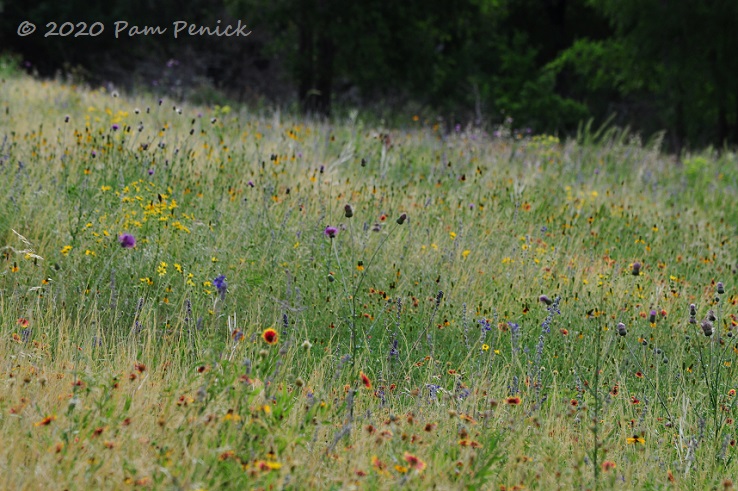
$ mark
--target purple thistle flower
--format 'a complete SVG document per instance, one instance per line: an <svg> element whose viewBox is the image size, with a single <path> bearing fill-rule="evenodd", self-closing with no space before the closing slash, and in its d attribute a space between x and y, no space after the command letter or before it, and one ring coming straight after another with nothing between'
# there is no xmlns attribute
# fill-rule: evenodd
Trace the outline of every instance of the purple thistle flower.
<svg viewBox="0 0 738 491"><path fill-rule="evenodd" d="M154 174L154 169L152 168L151 167L148 171L148 175L150 176Z"/></svg>
<svg viewBox="0 0 738 491"><path fill-rule="evenodd" d="M118 239L122 247L128 249L135 247L136 243L135 237L132 235L127 233L125 234L120 235Z"/></svg>
<svg viewBox="0 0 738 491"><path fill-rule="evenodd" d="M117 123L112 125L112 129L113 131L117 131L120 127Z"/></svg>
<svg viewBox="0 0 738 491"><path fill-rule="evenodd" d="M325 235L332 239L335 238L336 234L338 233L338 229L335 227L331 226L327 226L324 231Z"/></svg>
<svg viewBox="0 0 738 491"><path fill-rule="evenodd" d="M248 186L253 188L255 186L252 180L249 180L247 184Z"/></svg>

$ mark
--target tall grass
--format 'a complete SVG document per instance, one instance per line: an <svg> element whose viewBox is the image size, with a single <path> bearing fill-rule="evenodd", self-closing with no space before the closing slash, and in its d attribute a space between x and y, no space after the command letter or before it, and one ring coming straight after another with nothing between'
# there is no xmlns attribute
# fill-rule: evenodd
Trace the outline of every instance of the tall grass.
<svg viewBox="0 0 738 491"><path fill-rule="evenodd" d="M367 128L355 113L344 122L305 121L278 113L255 114L226 107L207 108L12 77L0 84L0 197L0 244L4 245L0 289L0 352L4 361L0 376L0 466L9 489L36 489L50 485L62 489L143 487L189 489L398 487L494 489L728 487L736 473L736 294L735 195L738 175L733 154L685 156L683 166L625 133L611 132L564 143L550 136L525 137L506 127L493 134L470 128L449 134L408 114L406 129ZM135 237L135 247L121 247L123 233ZM713 312L711 337L700 325ZM690 304L695 304L696 323L690 323Z"/></svg>

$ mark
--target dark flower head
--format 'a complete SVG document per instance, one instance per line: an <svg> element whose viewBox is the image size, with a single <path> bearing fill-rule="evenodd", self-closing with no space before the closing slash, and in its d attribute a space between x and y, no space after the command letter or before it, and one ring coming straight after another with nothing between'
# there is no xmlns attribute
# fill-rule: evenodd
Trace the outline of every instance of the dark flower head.
<svg viewBox="0 0 738 491"><path fill-rule="evenodd" d="M722 282L718 282L717 285L717 293L720 294L725 294L724 285Z"/></svg>
<svg viewBox="0 0 738 491"><path fill-rule="evenodd" d="M136 243L135 237L132 235L127 233L125 234L120 235L118 239L122 247L125 248L129 249L135 247Z"/></svg>
<svg viewBox="0 0 738 491"><path fill-rule="evenodd" d="M621 336L626 336L627 332L626 327L624 323L620 322L617 326L618 334Z"/></svg>
<svg viewBox="0 0 738 491"><path fill-rule="evenodd" d="M398 224L402 225L407 219L408 218L407 213L403 213L398 217L397 222Z"/></svg>
<svg viewBox="0 0 738 491"><path fill-rule="evenodd" d="M121 127L117 124L113 124L112 126L112 130L115 131L116 131Z"/></svg>
<svg viewBox="0 0 738 491"><path fill-rule="evenodd" d="M349 218L353 217L354 213L353 207L350 204L346 204L344 208L345 213L345 217Z"/></svg>
<svg viewBox="0 0 738 491"><path fill-rule="evenodd" d="M642 266L640 262L634 262L632 268L632 273L635 277L636 276L640 275L640 271L641 267Z"/></svg>
<svg viewBox="0 0 738 491"><path fill-rule="evenodd" d="M704 334L708 337L712 336L713 332L713 326L712 322L706 319L702 321L701 326L702 329Z"/></svg>
<svg viewBox="0 0 738 491"><path fill-rule="evenodd" d="M656 321L656 317L657 313L656 310L651 310L649 314L649 322L651 323L655 323Z"/></svg>
<svg viewBox="0 0 738 491"><path fill-rule="evenodd" d="M554 302L546 295L542 295L539 297L539 301L546 304L548 306L552 304Z"/></svg>
<svg viewBox="0 0 738 491"><path fill-rule="evenodd" d="M218 275L213 281L213 284L217 289L219 293L223 293L225 292L227 288L227 284L225 275L220 274L222 275Z"/></svg>
<svg viewBox="0 0 738 491"><path fill-rule="evenodd" d="M332 239L335 238L336 234L338 233L338 229L335 227L331 226L327 226L324 231L325 235Z"/></svg>

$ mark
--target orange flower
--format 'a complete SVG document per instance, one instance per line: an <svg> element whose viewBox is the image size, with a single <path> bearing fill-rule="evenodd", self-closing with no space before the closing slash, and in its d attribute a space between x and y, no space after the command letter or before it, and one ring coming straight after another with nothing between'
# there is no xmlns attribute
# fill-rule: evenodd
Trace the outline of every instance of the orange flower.
<svg viewBox="0 0 738 491"><path fill-rule="evenodd" d="M371 381L367 375L362 372L360 372L360 377L363 384L367 389L371 389L372 385Z"/></svg>
<svg viewBox="0 0 738 491"><path fill-rule="evenodd" d="M24 328L28 327L30 323L28 320L28 319L21 317L17 321L20 326Z"/></svg>
<svg viewBox="0 0 738 491"><path fill-rule="evenodd" d="M521 403L521 401L520 397L515 396L513 397L508 397L506 400L507 404L512 405L517 405Z"/></svg>
<svg viewBox="0 0 738 491"><path fill-rule="evenodd" d="M52 415L50 415L35 423L34 422L34 426L48 426L52 421L56 420L56 416Z"/></svg>
<svg viewBox="0 0 738 491"><path fill-rule="evenodd" d="M266 343L271 345L277 343L278 339L278 334L276 330L272 328L268 328L262 333L262 337Z"/></svg>
<svg viewBox="0 0 738 491"><path fill-rule="evenodd" d="M426 466L425 462L424 462L419 458L405 451L404 457L405 461L409 464L410 467L415 469L420 473Z"/></svg>
<svg viewBox="0 0 738 491"><path fill-rule="evenodd" d="M603 471L607 472L608 471L616 468L616 464L612 461L607 460L602 463L602 467Z"/></svg>

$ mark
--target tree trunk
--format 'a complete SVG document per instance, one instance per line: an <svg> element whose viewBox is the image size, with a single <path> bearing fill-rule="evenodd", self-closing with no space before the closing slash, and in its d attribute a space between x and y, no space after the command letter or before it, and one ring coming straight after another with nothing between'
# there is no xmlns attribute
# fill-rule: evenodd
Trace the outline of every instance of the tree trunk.
<svg viewBox="0 0 738 491"><path fill-rule="evenodd" d="M302 19L298 25L298 58L296 62L296 72L298 83L298 98L301 108L304 113L310 113L314 109L312 106L312 92L314 80L314 24L311 20L310 12L306 10L310 8L303 3Z"/></svg>

